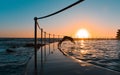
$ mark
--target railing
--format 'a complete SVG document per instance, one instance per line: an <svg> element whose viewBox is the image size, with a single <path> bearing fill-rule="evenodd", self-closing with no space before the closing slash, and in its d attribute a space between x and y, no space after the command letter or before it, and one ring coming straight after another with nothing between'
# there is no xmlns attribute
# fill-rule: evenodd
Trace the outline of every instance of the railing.
<svg viewBox="0 0 120 75"><path fill-rule="evenodd" d="M46 32L41 28L40 27L39 23L36 21L39 19L43 19L57 14L70 8L74 6L75 5L76 5L81 2L85 0L78 0L78 1L60 10L51 14L41 17L36 18L38 17L36 17L34 18L35 24L34 30L35 28L34 35L34 40L35 38L34 43L34 55L35 69L35 75L37 75L37 38L38 40L37 33L37 29L38 27L41 32L41 45L43 45L43 37L44 37L44 44L46 44L46 35L49 35L48 39L49 37L49 43L53 42L53 43L57 41L59 41L61 35L57 35L48 33ZM42 53L42 48L41 51L41 57L43 56ZM43 62L42 59L41 60L41 62ZM50 40L52 39L53 41ZM63 35L62 34L62 36L63 36ZM52 38L51 37L52 35ZM58 37L55 37L56 36ZM43 35L44 35L44 36L43 36Z"/></svg>
<svg viewBox="0 0 120 75"><path fill-rule="evenodd" d="M37 49L38 45L42 45L40 46L52 43L56 42L60 42L58 41L64 36L62 35L57 35L49 33L47 33L47 32L42 29L44 28L40 28L40 26L37 21L36 18L34 18L35 22L35 31L34 35L35 33L34 38L35 38L34 43L35 43L34 48L35 49L34 52L34 56L35 68L35 72L34 70L35 74L36 75L37 75L37 50L38 48ZM46 55L46 49L44 49L44 53L42 48L41 46L41 63L43 63L43 52L45 57ZM39 28L40 32L41 36L40 34L41 38L40 36L40 41L38 44L38 39L37 34ZM44 47L45 47L46 46L44 46ZM54 47L54 46L53 45L53 47Z"/></svg>

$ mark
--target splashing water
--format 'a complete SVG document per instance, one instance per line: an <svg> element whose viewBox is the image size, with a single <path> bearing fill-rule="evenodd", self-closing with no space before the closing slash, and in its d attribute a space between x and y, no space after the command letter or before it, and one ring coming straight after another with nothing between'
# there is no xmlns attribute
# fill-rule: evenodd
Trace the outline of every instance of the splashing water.
<svg viewBox="0 0 120 75"><path fill-rule="evenodd" d="M120 73L120 41L118 40L79 40L78 42L77 40L75 45L70 42L67 41L63 42L62 46L62 50L63 50L71 56L75 57L77 59L85 61L93 64L107 68L112 70L119 71Z"/></svg>

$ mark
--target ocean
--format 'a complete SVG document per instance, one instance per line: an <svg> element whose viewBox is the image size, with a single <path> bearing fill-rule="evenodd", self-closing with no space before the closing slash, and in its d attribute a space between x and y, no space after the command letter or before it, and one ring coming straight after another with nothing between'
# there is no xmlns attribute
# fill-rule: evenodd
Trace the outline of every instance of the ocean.
<svg viewBox="0 0 120 75"><path fill-rule="evenodd" d="M75 44L74 44L68 41L62 43L62 50L67 53L71 56L79 60L82 60L86 62L91 63L98 66L106 68L111 70L118 71L120 72L120 40L79 40L75 42L77 43Z"/></svg>
<svg viewBox="0 0 120 75"><path fill-rule="evenodd" d="M61 49L65 52L69 54L71 56L79 60L81 60L98 66L106 68L111 70L118 71L120 72L120 40L79 40L75 42L77 43L75 44L74 44L68 41L63 42L61 46ZM0 41L0 75L23 75L25 70L26 65L29 61L33 55L34 51L34 48L32 47L25 47L25 45L30 43L34 43L34 39L30 38L1 38ZM5 50L10 49L16 50L15 51L15 53L9 53ZM46 41L48 42L48 38ZM40 39L38 39L39 41L40 41Z"/></svg>
<svg viewBox="0 0 120 75"><path fill-rule="evenodd" d="M25 45L29 43L33 43L34 41L34 39L30 39L26 38L27 39L23 38L1 38L0 41L0 75L24 75L25 68L27 63L32 56L34 51L34 49L29 47L24 47ZM12 50L16 52L7 52L7 49L11 49Z"/></svg>
<svg viewBox="0 0 120 75"><path fill-rule="evenodd" d="M31 58L34 54L34 46L25 46L28 44L34 44L34 39L32 38L0 38L0 75L24 75L27 63L28 63ZM54 40L54 42L58 40L57 38L53 40L52 38L50 39L43 39L43 45L44 43L48 44L48 42L53 42ZM39 38L37 43L41 43L40 41L42 40L40 39ZM8 50L12 50L12 52L10 51ZM45 41L47 42L44 42Z"/></svg>

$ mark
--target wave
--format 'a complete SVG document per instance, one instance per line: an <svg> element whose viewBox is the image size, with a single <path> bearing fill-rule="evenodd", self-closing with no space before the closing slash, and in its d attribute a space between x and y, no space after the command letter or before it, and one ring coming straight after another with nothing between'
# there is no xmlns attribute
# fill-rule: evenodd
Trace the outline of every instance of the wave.
<svg viewBox="0 0 120 75"><path fill-rule="evenodd" d="M81 41L76 41L76 45L74 45L71 43L66 41L65 44L63 41L62 50L69 55L74 57L75 58L79 60L85 61L89 63L90 63L106 68L120 72L120 41L116 40L81 40L83 41L79 40Z"/></svg>

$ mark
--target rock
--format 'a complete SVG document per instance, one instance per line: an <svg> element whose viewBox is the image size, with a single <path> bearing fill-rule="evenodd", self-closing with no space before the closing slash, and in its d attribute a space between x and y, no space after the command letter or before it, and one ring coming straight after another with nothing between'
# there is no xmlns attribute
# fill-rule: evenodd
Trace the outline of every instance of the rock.
<svg viewBox="0 0 120 75"><path fill-rule="evenodd" d="M7 54L8 53L13 53L17 51L13 50L15 49L10 48L6 49Z"/></svg>

